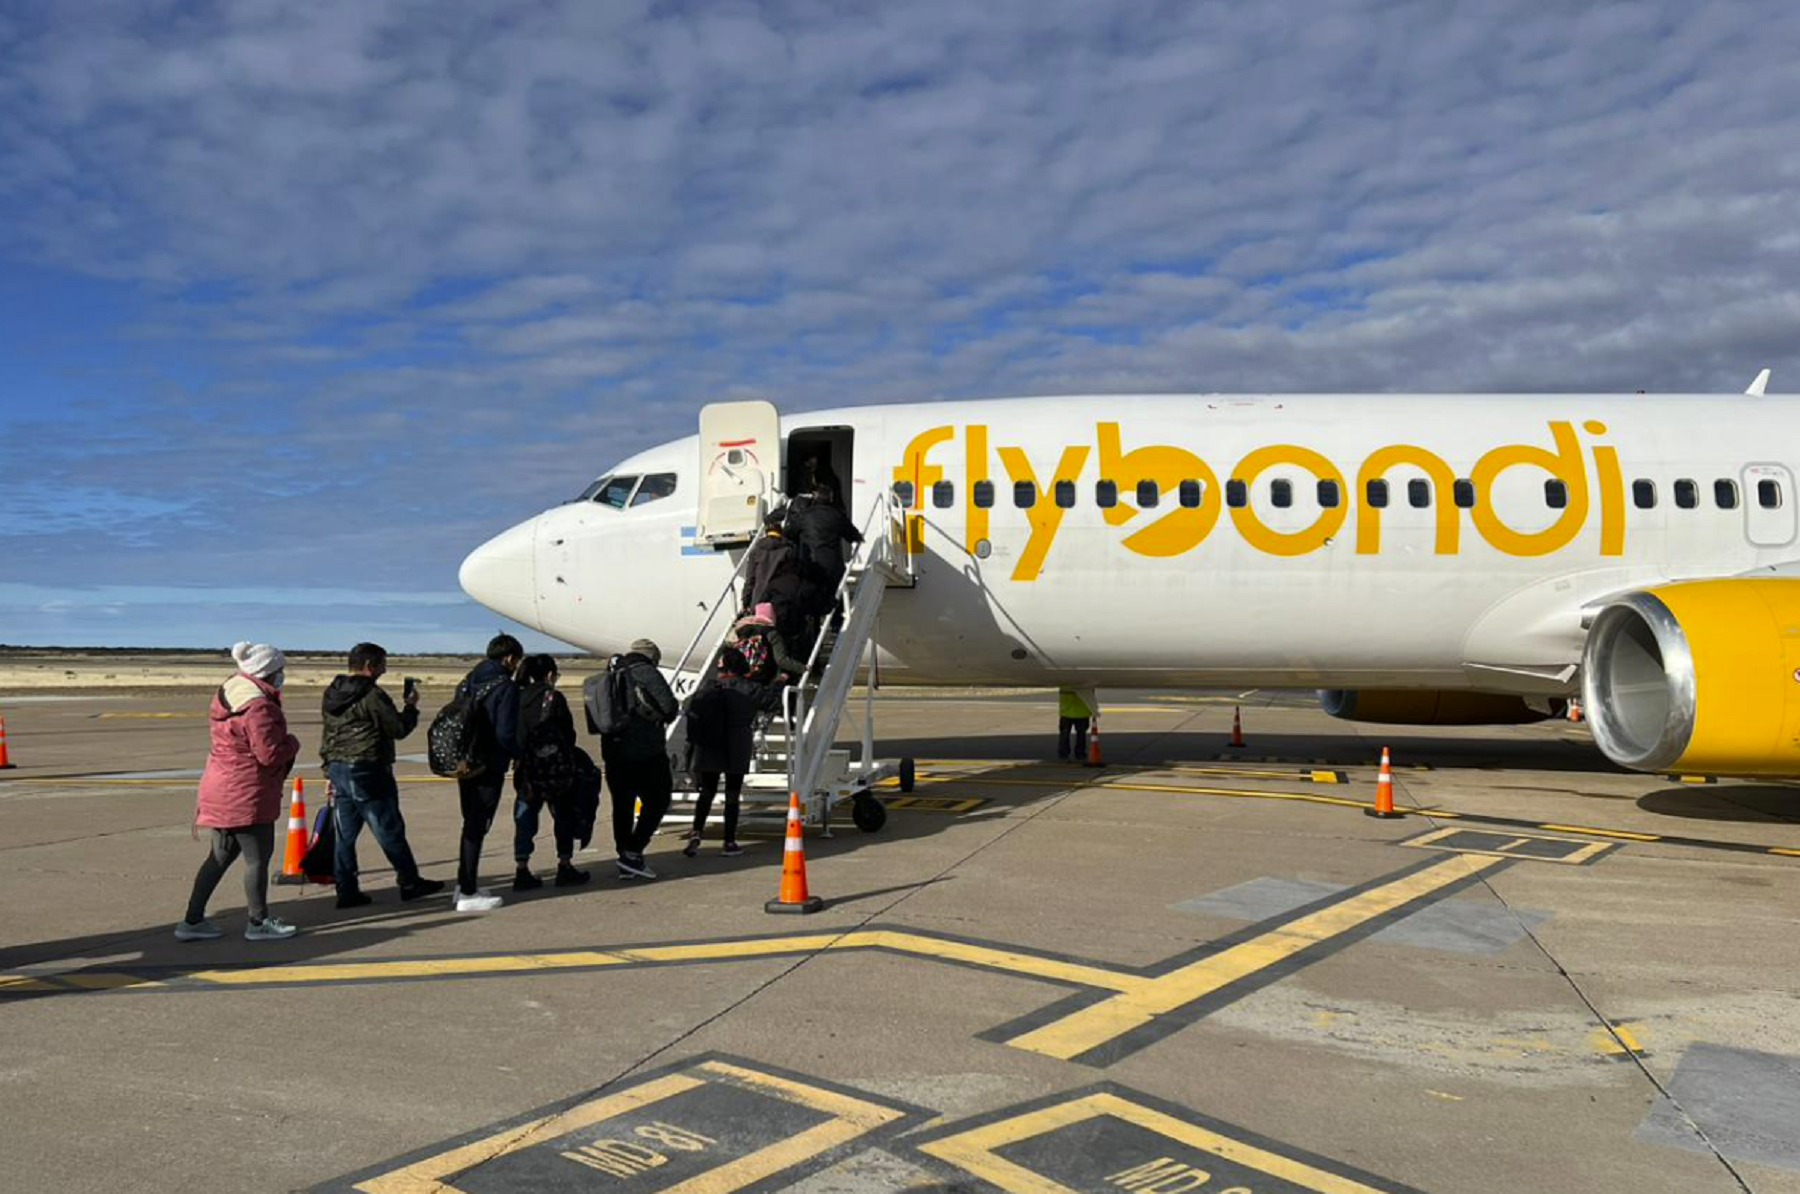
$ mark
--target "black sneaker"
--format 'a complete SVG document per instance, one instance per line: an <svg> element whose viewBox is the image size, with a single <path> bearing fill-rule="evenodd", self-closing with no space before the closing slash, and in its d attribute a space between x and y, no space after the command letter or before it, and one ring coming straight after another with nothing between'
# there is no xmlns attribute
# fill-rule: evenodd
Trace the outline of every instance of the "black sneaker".
<svg viewBox="0 0 1800 1194"><path fill-rule="evenodd" d="M729 857L741 856L745 850L735 841L726 841L721 850L722 856Z"/></svg>
<svg viewBox="0 0 1800 1194"><path fill-rule="evenodd" d="M528 867L520 866L516 872L513 887L515 891L523 891L539 889L544 885L544 881L532 873Z"/></svg>
<svg viewBox="0 0 1800 1194"><path fill-rule="evenodd" d="M589 872L577 869L570 862L559 863L554 882L557 887L567 887L583 885L588 882L591 876Z"/></svg>
<svg viewBox="0 0 1800 1194"><path fill-rule="evenodd" d="M420 878L409 884L403 884L400 888L400 897L403 902L408 902L440 893L445 889L446 881Z"/></svg>
<svg viewBox="0 0 1800 1194"><path fill-rule="evenodd" d="M683 849L684 856L691 859L698 855L702 840L700 834L690 834Z"/></svg>
<svg viewBox="0 0 1800 1194"><path fill-rule="evenodd" d="M336 905L337 909L348 909L366 906L374 902L372 897L360 891L350 891L337 894Z"/></svg>
<svg viewBox="0 0 1800 1194"><path fill-rule="evenodd" d="M620 880L653 880L657 877L655 872L650 868L642 855L620 855L616 861Z"/></svg>

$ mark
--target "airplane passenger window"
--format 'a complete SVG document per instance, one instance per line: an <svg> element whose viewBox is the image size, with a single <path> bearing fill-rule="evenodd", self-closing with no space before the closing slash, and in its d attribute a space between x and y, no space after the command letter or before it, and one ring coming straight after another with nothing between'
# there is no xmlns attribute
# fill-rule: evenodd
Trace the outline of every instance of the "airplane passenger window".
<svg viewBox="0 0 1800 1194"><path fill-rule="evenodd" d="M1160 496L1158 483L1153 480L1140 480L1136 487L1136 504L1141 508L1153 508L1158 505Z"/></svg>
<svg viewBox="0 0 1800 1194"><path fill-rule="evenodd" d="M1677 479L1673 485L1674 498L1677 506L1684 509L1692 509L1698 506L1698 493L1696 483L1690 479Z"/></svg>
<svg viewBox="0 0 1800 1194"><path fill-rule="evenodd" d="M1475 490L1471 479L1456 479L1453 484L1453 496L1455 505L1459 508L1468 509L1474 507L1476 499Z"/></svg>
<svg viewBox="0 0 1800 1194"><path fill-rule="evenodd" d="M596 503L619 509L625 508L638 481L638 476L615 476L610 478L598 489L593 498Z"/></svg>
<svg viewBox="0 0 1800 1194"><path fill-rule="evenodd" d="M1328 509L1335 508L1340 504L1340 492L1338 483L1333 480L1320 480L1317 484L1317 500L1320 507Z"/></svg>
<svg viewBox="0 0 1800 1194"><path fill-rule="evenodd" d="M1728 479L1717 479L1714 483L1714 490L1715 504L1721 509L1737 509L1739 499L1736 483Z"/></svg>
<svg viewBox="0 0 1800 1194"><path fill-rule="evenodd" d="M1243 480L1234 478L1227 481L1226 486L1226 497L1227 505L1234 508L1242 508L1248 505L1247 485Z"/></svg>
<svg viewBox="0 0 1800 1194"><path fill-rule="evenodd" d="M1634 503L1637 508L1644 509L1654 508L1656 504L1656 487L1653 481L1645 479L1633 480L1632 489Z"/></svg>
<svg viewBox="0 0 1800 1194"><path fill-rule="evenodd" d="M1272 505L1277 508L1290 508L1293 503L1293 494L1291 481L1284 479L1276 479L1271 482L1270 492Z"/></svg>
<svg viewBox="0 0 1800 1194"><path fill-rule="evenodd" d="M915 496L913 483L908 481L900 481L893 484L892 491L899 505L906 508L911 508Z"/></svg>
<svg viewBox="0 0 1800 1194"><path fill-rule="evenodd" d="M992 480L981 480L973 483L971 493L975 507L983 509L991 508L995 501L995 488Z"/></svg>
<svg viewBox="0 0 1800 1194"><path fill-rule="evenodd" d="M1373 479L1367 482L1366 489L1367 504L1372 508L1384 508L1388 505L1389 495L1389 488L1387 482L1382 479Z"/></svg>
<svg viewBox="0 0 1800 1194"><path fill-rule="evenodd" d="M677 482L677 475L672 473L646 475L631 500L631 507L637 507L672 495L676 492Z"/></svg>
<svg viewBox="0 0 1800 1194"><path fill-rule="evenodd" d="M1781 491L1779 482L1772 479L1763 479L1758 482L1758 500L1761 507L1767 509L1774 509L1781 507Z"/></svg>
<svg viewBox="0 0 1800 1194"><path fill-rule="evenodd" d="M1554 509L1564 509L1567 505L1568 497L1566 484L1562 480L1551 479L1544 483L1545 502L1548 507Z"/></svg>
<svg viewBox="0 0 1800 1194"><path fill-rule="evenodd" d="M1178 489L1179 503L1184 508L1198 508L1202 503L1203 498L1202 485L1198 480L1189 479L1180 481Z"/></svg>
<svg viewBox="0 0 1800 1194"><path fill-rule="evenodd" d="M934 483L932 489L932 499L934 507L941 509L947 509L952 507L954 503L954 483L947 480L942 480Z"/></svg>
<svg viewBox="0 0 1800 1194"><path fill-rule="evenodd" d="M1022 509L1035 507L1037 496L1036 485L1031 481L1024 480L1014 482L1014 498L1015 506Z"/></svg>
<svg viewBox="0 0 1800 1194"><path fill-rule="evenodd" d="M1055 482L1054 489L1055 504L1060 508L1066 509L1073 508L1076 502L1076 486L1072 480L1063 479Z"/></svg>
<svg viewBox="0 0 1800 1194"><path fill-rule="evenodd" d="M1426 508L1430 506L1431 500L1430 485L1426 480L1414 478L1408 482L1408 495L1409 505L1415 508Z"/></svg>
<svg viewBox="0 0 1800 1194"><path fill-rule="evenodd" d="M1111 508L1116 507L1118 500L1118 490L1116 482L1108 480L1096 481L1095 492L1096 505L1102 508Z"/></svg>

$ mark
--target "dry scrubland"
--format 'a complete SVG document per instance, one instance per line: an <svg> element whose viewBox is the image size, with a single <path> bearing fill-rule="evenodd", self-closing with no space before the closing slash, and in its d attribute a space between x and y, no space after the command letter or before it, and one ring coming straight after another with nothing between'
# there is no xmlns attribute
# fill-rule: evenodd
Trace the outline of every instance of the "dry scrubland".
<svg viewBox="0 0 1800 1194"><path fill-rule="evenodd" d="M129 690L185 689L211 687L231 673L234 665L226 652L157 653L8 650L0 653L0 692L45 692L104 689ZM427 693L448 691L477 663L476 657L394 655L389 660L390 677L383 685L398 691L401 676L416 676ZM345 668L342 654L289 653L286 684L289 688L321 689ZM585 677L603 666L603 661L581 656L559 658L566 685L579 684Z"/></svg>

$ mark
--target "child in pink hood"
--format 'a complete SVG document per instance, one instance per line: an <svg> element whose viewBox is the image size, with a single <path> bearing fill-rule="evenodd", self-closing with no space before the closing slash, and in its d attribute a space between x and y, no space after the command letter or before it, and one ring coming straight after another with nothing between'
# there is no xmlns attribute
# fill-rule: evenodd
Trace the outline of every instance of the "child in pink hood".
<svg viewBox="0 0 1800 1194"><path fill-rule="evenodd" d="M242 854L249 920L245 932L246 940L271 940L294 936L298 929L268 914L266 894L283 786L301 746L289 731L280 697L285 667L284 654L272 646L240 642L231 649L239 670L216 693L210 709L210 753L199 785L195 825L211 829L210 850L196 876L186 915L173 934L184 942L222 937L222 929L205 917L206 905L229 865Z"/></svg>

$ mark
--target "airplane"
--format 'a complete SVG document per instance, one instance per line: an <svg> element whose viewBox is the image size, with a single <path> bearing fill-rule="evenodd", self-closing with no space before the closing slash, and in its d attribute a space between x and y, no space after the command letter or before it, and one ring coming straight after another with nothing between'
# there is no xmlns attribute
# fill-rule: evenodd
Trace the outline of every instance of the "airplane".
<svg viewBox="0 0 1800 1194"><path fill-rule="evenodd" d="M882 685L1182 688L1221 686L1316 690L1327 713L1359 721L1424 725L1518 724L1556 716L1578 699L1602 753L1643 772L1800 775L1800 554L1792 445L1800 445L1800 407L1766 394L1767 369L1743 395L1090 395L852 407L783 417L767 402L718 403L702 409L699 433L620 460L571 501L531 517L474 549L459 569L462 589L493 611L588 651L609 656L639 637L683 645L710 620L765 511L807 486L806 469L841 479L842 501L859 527L892 510L911 549L910 585L887 592L871 636Z"/></svg>

